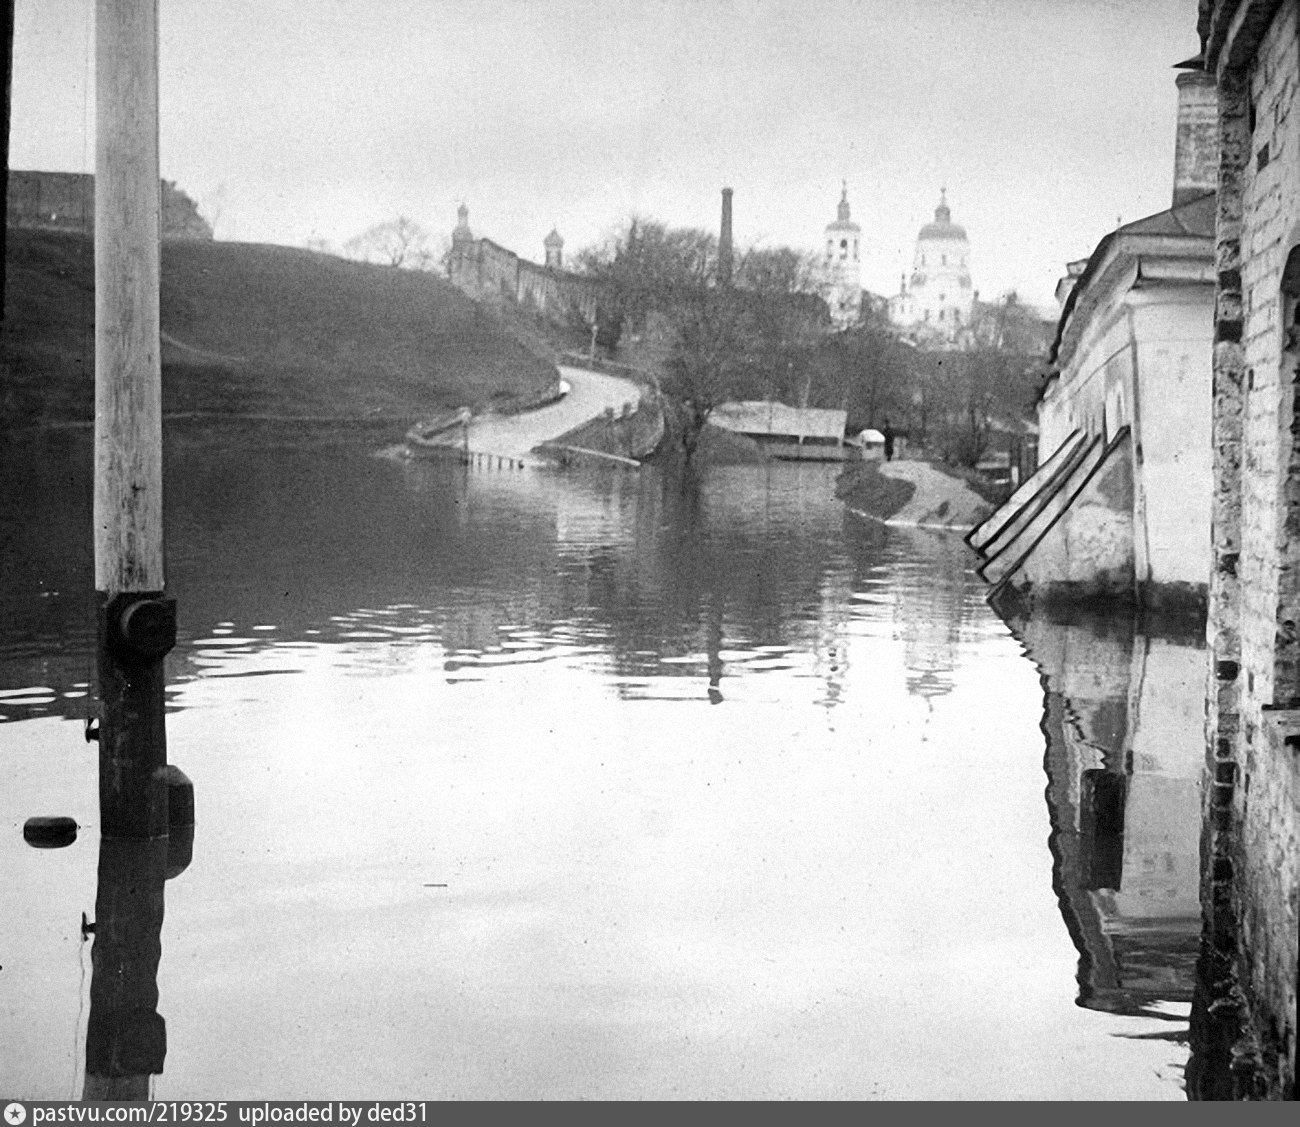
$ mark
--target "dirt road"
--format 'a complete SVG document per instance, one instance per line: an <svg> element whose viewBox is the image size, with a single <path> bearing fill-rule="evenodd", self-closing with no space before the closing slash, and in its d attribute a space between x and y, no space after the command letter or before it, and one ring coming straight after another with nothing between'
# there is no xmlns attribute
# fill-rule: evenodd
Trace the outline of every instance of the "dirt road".
<svg viewBox="0 0 1300 1127"><path fill-rule="evenodd" d="M636 405L641 393L639 386L629 380L586 370L561 366L558 370L570 389L562 399L550 405L516 415L487 414L473 418L468 427L468 449L470 453L512 458L530 463L529 452L540 443L554 439L611 408L621 414L624 404Z"/></svg>

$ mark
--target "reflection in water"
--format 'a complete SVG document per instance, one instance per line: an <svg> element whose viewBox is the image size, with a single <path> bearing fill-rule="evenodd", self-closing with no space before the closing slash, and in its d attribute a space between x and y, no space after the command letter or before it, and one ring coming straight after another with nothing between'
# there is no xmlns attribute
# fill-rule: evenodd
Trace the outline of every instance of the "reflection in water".
<svg viewBox="0 0 1300 1127"><path fill-rule="evenodd" d="M156 860L136 862L134 885L94 868L94 760L76 725L93 661L92 619L66 593L89 588L89 436L48 435L0 450L32 490L0 497L0 547L14 562L0 656L0 825L64 810L90 830L66 851L17 850L0 834L0 958L8 1008L0 1010L0 1088L66 1099L70 1073L90 1092L152 1081L158 1098L717 1097L1180 1098L1178 1046L1122 1038L1162 1031L1145 996L1114 1013L1074 1006L1076 953L1052 891L1070 833L1078 886L1071 911L1096 923L1088 958L1113 962L1120 988L1137 991L1135 942L1164 943L1137 875L1150 860L1149 899L1160 901L1164 854L1137 831L1145 793L1160 808L1164 750L1134 736L1162 707L1151 673L1120 709L1088 706L1087 684L1057 677L1063 766L1052 857L1042 799L1041 688L1020 648L986 606L959 538L892 530L846 513L833 496L834 467L776 465L723 470L689 490L649 472L493 474L382 459L356 440L282 435L261 446L224 428L172 430L168 450L169 586L179 598L181 638L169 661L169 748L205 796L203 855L161 902ZM92 1046L69 1055L85 992L67 926L98 898ZM168 1016L166 1074L157 1067L161 1009ZM106 1048L103 1030L137 1031ZM1090 998L1109 987L1089 969Z"/></svg>
<svg viewBox="0 0 1300 1127"><path fill-rule="evenodd" d="M1137 631L1130 621L1104 617L1055 621L1040 615L1011 625L1041 671L1046 692L1042 727L1046 740L1047 796L1052 828L1053 881L1067 926L1079 952L1079 1004L1122 1014L1168 1013L1183 1018L1191 995L1200 932L1199 867L1200 776L1202 767L1204 642L1192 636L1157 636Z"/></svg>
<svg viewBox="0 0 1300 1127"><path fill-rule="evenodd" d="M904 534L914 546L917 571L926 571L923 580L897 586L895 616L905 651L908 670L908 691L927 700L949 693L953 686L952 674L957 665L957 649L963 627L968 621L963 578L969 567L969 552L960 541L948 534L919 530Z"/></svg>
<svg viewBox="0 0 1300 1127"><path fill-rule="evenodd" d="M159 998L157 979L161 953L161 933L164 916L164 884L188 868L193 846L193 826L173 826L171 837L140 841L100 839L94 923L83 925L83 931L93 932L90 1008L86 1031L84 1100L149 1100L151 1079L163 1072L166 1049L166 1025L157 1010Z"/></svg>
<svg viewBox="0 0 1300 1127"><path fill-rule="evenodd" d="M158 999L157 973L161 954L161 931L164 913L164 884L167 878L168 838L138 842L100 840L89 1015L86 1038L86 1073L83 1098L89 1100L147 1100L151 1076L162 1074L166 1048L165 1021L157 1011Z"/></svg>

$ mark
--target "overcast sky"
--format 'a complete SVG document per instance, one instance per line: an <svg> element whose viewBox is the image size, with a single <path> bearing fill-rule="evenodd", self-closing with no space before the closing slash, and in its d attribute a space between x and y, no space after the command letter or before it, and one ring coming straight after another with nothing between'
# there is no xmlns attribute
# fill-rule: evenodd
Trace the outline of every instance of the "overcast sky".
<svg viewBox="0 0 1300 1127"><path fill-rule="evenodd" d="M403 213L442 237L465 201L473 230L536 260L553 224L566 238L566 255L601 239L633 213L716 230L722 186L733 187L736 241L816 250L846 179L854 218L864 228L863 284L879 293L893 293L945 184L954 219L970 231L974 284L986 298L1012 288L1046 306L1066 260L1085 256L1112 227L1170 206L1176 97L1172 65L1198 52L1194 0L161 0L161 172L195 198L221 238L300 245L315 237L339 245L368 226ZM93 0L17 0L11 167L90 171L94 163Z"/></svg>

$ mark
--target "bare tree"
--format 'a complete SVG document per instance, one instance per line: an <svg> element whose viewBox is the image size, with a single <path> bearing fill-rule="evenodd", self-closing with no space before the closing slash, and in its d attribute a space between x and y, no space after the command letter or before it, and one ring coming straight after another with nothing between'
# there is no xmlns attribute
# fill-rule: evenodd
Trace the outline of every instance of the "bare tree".
<svg viewBox="0 0 1300 1127"><path fill-rule="evenodd" d="M671 228L657 220L633 216L626 227L600 245L580 252L575 263L578 270L601 281L602 305L599 320L604 330L610 332L615 343L625 329L636 334L644 330L650 314L665 311L673 293L708 281L716 262L716 241L708 233L692 228Z"/></svg>
<svg viewBox="0 0 1300 1127"><path fill-rule="evenodd" d="M694 455L704 426L719 403L748 394L791 394L792 372L799 370L824 329L825 305L815 294L814 274L809 259L785 248L749 250L738 256L730 281L719 278L717 240L712 234L693 228L672 228L659 221L634 217L624 230L603 245L579 255L580 268L603 281L603 329L615 323L614 340L624 328L640 333L656 317L671 336L661 387L681 407L681 442L688 460Z"/></svg>
<svg viewBox="0 0 1300 1127"><path fill-rule="evenodd" d="M357 260L416 270L436 269L440 258L435 241L421 226L402 215L396 219L375 225L346 242L343 249L346 256Z"/></svg>

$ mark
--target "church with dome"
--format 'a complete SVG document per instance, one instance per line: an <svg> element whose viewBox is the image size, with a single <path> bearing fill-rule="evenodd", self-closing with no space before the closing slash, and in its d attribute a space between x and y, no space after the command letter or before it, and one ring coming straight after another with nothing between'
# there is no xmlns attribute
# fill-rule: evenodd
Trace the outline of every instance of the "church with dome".
<svg viewBox="0 0 1300 1127"><path fill-rule="evenodd" d="M970 272L970 244L965 227L953 221L944 188L932 220L924 225L917 235L911 272L903 275L898 293L888 298L865 292L861 285L862 233L860 225L852 220L847 188L844 182L835 219L825 227L823 249L819 256L820 287L835 328L843 330L860 325L865 307L886 315L890 323L910 340L923 347L945 349L970 347L973 342L973 319L977 303Z"/></svg>
<svg viewBox="0 0 1300 1127"><path fill-rule="evenodd" d="M917 237L912 272L902 278L899 293L889 299L889 316L891 321L919 343L940 347L961 347L970 339L972 314L975 298L969 267L970 245L965 228L953 221L943 188L933 221L922 227Z"/></svg>

